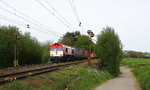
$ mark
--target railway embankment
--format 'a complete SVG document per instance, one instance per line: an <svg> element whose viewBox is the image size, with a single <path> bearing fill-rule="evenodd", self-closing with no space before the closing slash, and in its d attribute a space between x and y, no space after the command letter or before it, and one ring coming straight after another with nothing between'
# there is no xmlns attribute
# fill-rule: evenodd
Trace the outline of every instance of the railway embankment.
<svg viewBox="0 0 150 90"><path fill-rule="evenodd" d="M8 90L12 89L11 90L21 89L26 90L60 90L91 90L96 87L103 83L104 82L112 78L114 78L106 71L102 71L98 69L97 68L98 61L96 60L92 63L94 64L90 66L89 67L87 62L85 62L81 64L72 65L54 72L52 72L35 76L33 77L29 77L25 79L21 80L17 80L6 85L0 87L0 90L3 89Z"/></svg>

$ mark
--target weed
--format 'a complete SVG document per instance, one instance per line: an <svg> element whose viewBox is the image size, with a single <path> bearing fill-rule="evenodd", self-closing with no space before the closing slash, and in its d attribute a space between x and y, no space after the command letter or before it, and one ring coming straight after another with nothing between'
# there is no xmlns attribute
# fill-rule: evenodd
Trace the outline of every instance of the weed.
<svg viewBox="0 0 150 90"><path fill-rule="evenodd" d="M20 81L15 81L11 83L6 86L2 87L1 89L0 87L0 90L30 90L30 89L29 85Z"/></svg>
<svg viewBox="0 0 150 90"><path fill-rule="evenodd" d="M18 82L14 82L10 85L6 85L6 87L3 87L2 90L30 90L28 89L37 90L90 90L97 87L98 86L104 82L112 78L112 76L106 71L102 71L98 69L97 70L98 61L93 61L93 64L90 66L88 66L88 62L76 65L72 65L61 70L49 73L43 74L36 76L27 78ZM29 84L26 84L27 83Z"/></svg>

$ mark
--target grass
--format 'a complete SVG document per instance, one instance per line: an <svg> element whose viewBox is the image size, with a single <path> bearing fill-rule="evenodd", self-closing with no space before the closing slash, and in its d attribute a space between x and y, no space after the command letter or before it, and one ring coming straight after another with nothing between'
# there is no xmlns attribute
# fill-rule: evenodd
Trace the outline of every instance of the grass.
<svg viewBox="0 0 150 90"><path fill-rule="evenodd" d="M128 65L131 69L132 67L132 70L135 75L139 81L142 89L145 90L150 90L150 59L125 59L127 60L123 60L122 63L124 65Z"/></svg>
<svg viewBox="0 0 150 90"><path fill-rule="evenodd" d="M106 71L102 71L97 69L97 67L98 61L95 60L92 66L88 66L86 61L86 63L84 63L70 66L58 71L45 74L39 75L34 77L30 77L24 80L19 81L18 80L16 85L16 82L13 82L1 88L1 89L10 90L17 90L15 89L11 89L12 87L15 88L15 87L18 88L19 86L19 90L91 90L95 88L106 81L112 78L114 78ZM21 89L21 87L23 88L25 89Z"/></svg>
<svg viewBox="0 0 150 90"><path fill-rule="evenodd" d="M11 83L7 86L5 86L1 88L0 89L1 90L29 90L29 88L28 84L25 83L20 81L16 81L12 83Z"/></svg>

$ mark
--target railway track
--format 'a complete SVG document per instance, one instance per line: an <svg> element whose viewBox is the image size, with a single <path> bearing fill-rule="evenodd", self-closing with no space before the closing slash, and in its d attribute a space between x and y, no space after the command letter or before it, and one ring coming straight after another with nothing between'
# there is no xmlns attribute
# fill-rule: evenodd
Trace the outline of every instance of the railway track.
<svg viewBox="0 0 150 90"><path fill-rule="evenodd" d="M39 68L35 68L31 69L31 67L28 71L28 69L23 70L25 69L19 70L15 72L4 73L0 74L0 84L3 84L9 82L17 80L15 79L20 79L25 78L29 76L39 75L40 74L50 72L55 71L70 65L77 64L87 61L86 60L82 61L79 61L66 63L62 63L53 65L52 63L52 65L48 65L47 67L44 66Z"/></svg>

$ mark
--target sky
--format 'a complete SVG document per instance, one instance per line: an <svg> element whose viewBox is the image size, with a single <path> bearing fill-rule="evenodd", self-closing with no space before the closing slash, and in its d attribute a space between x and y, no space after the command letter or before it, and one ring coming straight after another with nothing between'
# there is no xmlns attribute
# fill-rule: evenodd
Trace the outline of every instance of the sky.
<svg viewBox="0 0 150 90"><path fill-rule="evenodd" d="M77 30L79 30L82 34L87 35L87 30L92 30L95 35L94 39L96 40L96 35L100 33L105 26L109 26L115 29L115 31L119 36L121 41L122 41L124 51L125 50L132 50L146 52L150 52L150 43L149 41L150 37L149 32L150 34L150 0L46 0L0 0L0 25L10 25L17 26L22 33L26 32L30 32L32 36L37 38L40 42L44 42L48 40L53 40L51 41L57 42L60 37L64 34L69 31L70 32ZM74 13L69 2L70 1L74 1L74 3L76 10L78 14L79 20L76 18ZM61 22L62 20L63 19L59 16L61 15L70 24L67 24L67 25ZM21 12L30 17L31 18L28 18L18 12ZM79 27L79 21L80 19L81 23L82 28ZM39 1L44 5L44 7L38 2ZM31 28L27 28L27 23L30 27ZM47 4L49 4L54 8L52 8ZM73 29L69 29L73 27L71 26L75 27ZM61 18L61 21L59 19L57 18ZM8 4L4 4L4 3L4 2ZM8 5L12 7L8 7L8 6ZM12 20L9 19L14 19ZM70 28L67 27L69 26Z"/></svg>

